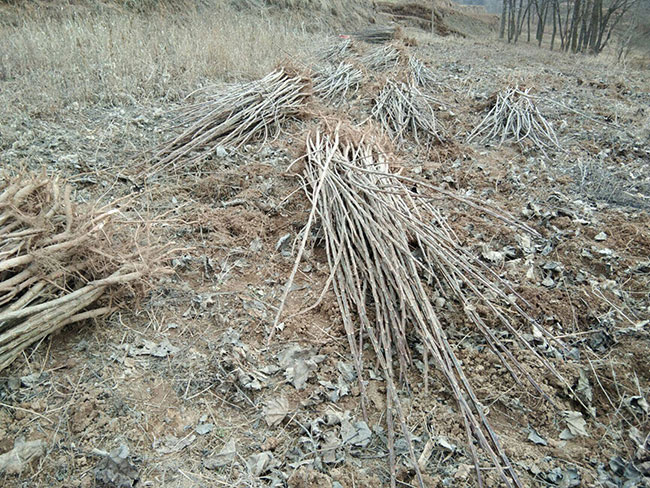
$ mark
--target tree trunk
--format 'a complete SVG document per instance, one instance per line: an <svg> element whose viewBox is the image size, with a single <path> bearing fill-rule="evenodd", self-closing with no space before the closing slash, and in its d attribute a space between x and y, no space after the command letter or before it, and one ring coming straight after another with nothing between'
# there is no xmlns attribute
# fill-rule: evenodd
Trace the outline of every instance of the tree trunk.
<svg viewBox="0 0 650 488"><path fill-rule="evenodd" d="M578 48L578 28L580 25L580 8L582 5L581 0L575 0L575 3L573 7L573 16L571 19L571 30L570 28L571 36L571 52L575 53ZM570 46L567 40L567 48Z"/></svg>
<svg viewBox="0 0 650 488"><path fill-rule="evenodd" d="M553 27L550 47L551 51L553 50L557 31L557 23L556 16L559 16L558 1L554 0L553 5Z"/></svg>
<svg viewBox="0 0 650 488"><path fill-rule="evenodd" d="M504 38L505 30L506 19L508 14L508 0L503 0L503 2L501 16L500 35L498 36L502 39Z"/></svg>
<svg viewBox="0 0 650 488"><path fill-rule="evenodd" d="M599 32L600 22L602 15L602 0L594 0L594 3L590 23L590 30L589 49L593 54L597 53L597 47L599 36Z"/></svg>
<svg viewBox="0 0 650 488"><path fill-rule="evenodd" d="M565 52L569 50L570 38L570 34L569 30L570 22L569 23L570 15L572 10L570 2L567 2L566 17L565 15L564 29L560 28L562 43L562 48ZM573 0L574 2L578 0Z"/></svg>
<svg viewBox="0 0 650 488"><path fill-rule="evenodd" d="M541 29L539 33L538 42L538 46L541 47L543 39L545 33L546 25L548 17L549 9L549 1L547 0L544 2L543 15L543 19L541 23Z"/></svg>

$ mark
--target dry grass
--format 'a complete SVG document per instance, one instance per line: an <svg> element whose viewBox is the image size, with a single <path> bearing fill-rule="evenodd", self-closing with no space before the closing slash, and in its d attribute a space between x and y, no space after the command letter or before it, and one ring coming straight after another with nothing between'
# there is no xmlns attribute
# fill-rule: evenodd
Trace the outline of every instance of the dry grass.
<svg viewBox="0 0 650 488"><path fill-rule="evenodd" d="M288 21L233 10L225 7L213 7L184 15L166 15L161 12L144 15L131 11L107 10L73 12L55 17L24 13L16 23L0 23L0 35L3 47L0 59L0 79L4 80L5 96L19 106L26 100L30 100L30 106L53 112L72 103L85 104L119 105L137 103L153 99L174 99L199 86L219 80L232 80L257 77L269 71L282 59L296 56L312 44L312 37Z"/></svg>

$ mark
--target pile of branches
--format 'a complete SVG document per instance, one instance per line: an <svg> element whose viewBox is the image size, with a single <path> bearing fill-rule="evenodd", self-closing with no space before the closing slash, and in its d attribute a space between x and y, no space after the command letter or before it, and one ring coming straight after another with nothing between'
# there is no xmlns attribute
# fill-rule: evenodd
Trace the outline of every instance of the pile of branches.
<svg viewBox="0 0 650 488"><path fill-rule="evenodd" d="M305 159L305 192L313 205L294 268L299 262L313 222L319 219L331 273L325 288L332 286L341 313L358 374L361 391L364 395L363 351L365 342L369 341L386 378L388 443L391 472L395 476L394 427L395 418L409 444L410 453L420 484L424 487L398 393L397 378L407 378L406 372L419 356L417 343L421 344L425 389L428 388L428 369L431 362L446 379L450 392L456 400L466 427L469 448L481 483L478 454L474 446L475 439L499 474L504 486L522 486L465 374L431 298L433 286L451 303L458 303L459 310L485 339L490 348L520 385L520 377L525 377L538 392L548 398L523 365L515 358L502 335L492 329L478 309L488 310L491 318L499 321L510 337L507 342L516 342L561 380L551 364L530 346L511 322L511 317L518 313L544 336L553 340L549 332L527 317L521 305L522 299L487 266L479 262L458 244L453 231L434 204L435 198L455 198L465 204L489 213L528 232L534 231L472 201L455 196L392 172L384 150L375 143L372 136L338 126L334 129L318 130L308 136Z"/></svg>
<svg viewBox="0 0 650 488"><path fill-rule="evenodd" d="M380 124L398 146L404 143L407 133L410 133L418 144L422 142L429 144L436 141L443 141L432 105L437 102L433 97L420 91L414 83L406 83L388 79L374 101L372 115Z"/></svg>
<svg viewBox="0 0 650 488"><path fill-rule="evenodd" d="M323 47L318 56L323 61L335 63L339 63L348 56L352 46L352 40L348 37L342 37L329 42Z"/></svg>
<svg viewBox="0 0 650 488"><path fill-rule="evenodd" d="M521 90L517 87L511 88L497 94L489 112L474 130L470 134L467 139L468 143L478 140L481 144L494 140L498 140L500 145L507 141L512 141L520 144L527 140L541 150L555 148L561 148L552 126L539 111L529 93L530 89Z"/></svg>
<svg viewBox="0 0 650 488"><path fill-rule="evenodd" d="M336 106L341 104L348 95L354 95L359 89L364 77L363 71L351 64L346 62L342 62L335 67L326 67L316 72L313 77L314 81L313 86L314 93L323 100Z"/></svg>
<svg viewBox="0 0 650 488"><path fill-rule="evenodd" d="M387 71L395 68L402 62L402 51L392 43L384 46L374 48L369 51L360 58L361 63L368 67L369 69L377 71Z"/></svg>
<svg viewBox="0 0 650 488"><path fill-rule="evenodd" d="M67 325L110 313L114 307L109 303L97 305L101 297L125 285L131 286L141 281L145 273L152 271L145 259L152 258L156 251L152 248L138 248L137 252L123 253L124 233L113 233L118 210L107 208L77 210L72 201L70 188L61 186L57 180L42 176L21 176L0 181L0 370L4 369L28 347Z"/></svg>
<svg viewBox="0 0 650 488"><path fill-rule="evenodd" d="M418 86L425 87L437 84L437 81L431 69L415 56L409 56L408 61L408 68L411 80Z"/></svg>
<svg viewBox="0 0 650 488"><path fill-rule="evenodd" d="M349 34L349 36L356 40L361 40L373 44L380 44L388 42L394 39L397 33L399 32L397 27L389 27L380 27L368 28L361 31L357 31Z"/></svg>
<svg viewBox="0 0 650 488"><path fill-rule="evenodd" d="M281 68L256 81L234 84L204 101L193 105L183 110L180 116L185 129L180 135L162 146L156 153L157 165L149 170L155 171L176 163L183 159L188 164L199 162L213 154L217 147L238 147L255 138L266 140L276 134L284 121L298 117L302 114L311 92L311 80L303 75Z"/></svg>

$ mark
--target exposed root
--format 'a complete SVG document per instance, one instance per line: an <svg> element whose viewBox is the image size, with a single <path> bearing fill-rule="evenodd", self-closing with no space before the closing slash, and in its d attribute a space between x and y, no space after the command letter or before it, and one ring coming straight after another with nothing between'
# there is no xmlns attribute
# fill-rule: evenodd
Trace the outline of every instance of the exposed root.
<svg viewBox="0 0 650 488"><path fill-rule="evenodd" d="M377 71L386 71L397 67L400 63L402 59L402 53L398 48L391 44L388 44L383 46L374 48L372 49L360 58L361 63L369 68L369 69Z"/></svg>
<svg viewBox="0 0 650 488"><path fill-rule="evenodd" d="M141 248L127 253L115 252L123 236L112 239L111 227L119 211L107 208L77 210L72 204L70 187L61 187L56 180L42 176L17 178L0 184L0 370L4 369L29 346L68 324L105 315L115 309L110 304L93 307L102 296L117 286L134 283L151 270L145 261L159 250Z"/></svg>
<svg viewBox="0 0 650 488"><path fill-rule="evenodd" d="M319 59L326 62L339 63L349 55L352 45L352 40L349 38L338 38L327 43L319 53Z"/></svg>
<svg viewBox="0 0 650 488"><path fill-rule="evenodd" d="M411 80L418 86L425 87L429 87L438 84L436 79L432 70L428 67L420 60L414 56L409 56L408 61L408 67Z"/></svg>

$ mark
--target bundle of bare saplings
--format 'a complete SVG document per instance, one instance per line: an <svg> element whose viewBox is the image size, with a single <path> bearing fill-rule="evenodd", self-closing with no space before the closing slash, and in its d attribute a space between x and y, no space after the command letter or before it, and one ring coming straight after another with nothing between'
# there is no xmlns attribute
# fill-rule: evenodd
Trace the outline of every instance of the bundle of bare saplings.
<svg viewBox="0 0 650 488"><path fill-rule="evenodd" d="M148 171L158 171L182 160L184 164L201 161L213 154L219 146L230 147L238 147L252 140L264 140L275 135L283 122L301 115L307 100L311 94L311 80L291 68L279 68L261 79L243 83L235 83L224 89L206 95L204 100L183 109L179 115L179 123L184 126L183 132L171 141L160 147L156 153L157 164Z"/></svg>
<svg viewBox="0 0 650 488"><path fill-rule="evenodd" d="M548 331L526 314L524 300L502 279L461 245L437 204L451 198L526 232L536 233L523 224L478 203L398 174L390 165L395 163L372 130L360 131L349 124L312 131L307 140L304 177L306 193L312 205L309 221L303 231L303 250L312 225L319 220L331 273L326 288L331 286L336 297L357 369L360 388L364 392L363 343L369 340L386 381L387 403L386 418L388 426L391 469L394 481L396 465L394 443L397 429L407 440L420 486L424 486L413 447L405 413L400 400L400 379L408 378L408 372L418 357L422 356L425 389L429 382L431 366L443 377L458 405L470 439L468 445L476 463L476 472L481 482L481 461L471 438L475 439L486 457L485 461L495 467L504 486L522 486L470 383L434 302L434 289L450 303L455 303L465 322L472 324L518 384L522 376L543 397L550 399L523 364L515 356L507 342L516 342L570 390L570 386L546 359L525 340L511 318L517 315L550 341L561 347ZM505 342L490 323L498 322L513 340ZM286 298L286 291L275 321L280 318ZM299 251L294 267L294 272L302 256Z"/></svg>
<svg viewBox="0 0 650 488"><path fill-rule="evenodd" d="M0 180L0 370L4 369L28 347L69 324L105 315L114 310L115 300L127 284L130 290L156 269L151 264L161 256L161 247L141 245L128 233L120 231L120 213L116 208L80 206L73 203L71 187L60 184L57 180L46 176L23 175Z"/></svg>

